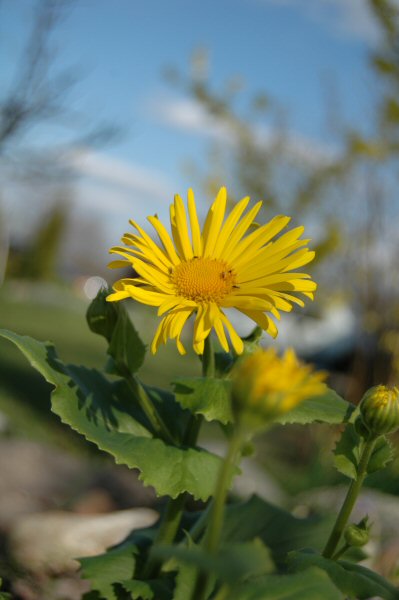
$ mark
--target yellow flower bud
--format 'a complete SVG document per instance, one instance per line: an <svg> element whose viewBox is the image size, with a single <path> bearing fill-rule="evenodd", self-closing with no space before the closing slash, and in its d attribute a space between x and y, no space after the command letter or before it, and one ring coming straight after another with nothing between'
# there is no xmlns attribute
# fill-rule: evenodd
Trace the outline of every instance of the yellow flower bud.
<svg viewBox="0 0 399 600"><path fill-rule="evenodd" d="M265 350L260 349L238 361L232 372L232 393L233 409L238 416L245 414L247 418L251 416L253 421L270 421L279 415L289 411L301 402L311 397L323 394L327 388L323 382L326 376L324 372L315 373L311 366L300 362L292 349L287 350L283 357L279 357L273 348Z"/></svg>
<svg viewBox="0 0 399 600"><path fill-rule="evenodd" d="M376 435L381 435L393 432L399 427L399 391L397 387L390 388L383 385L379 385L369 389L362 398L360 405L360 411L363 422L371 434Z"/></svg>

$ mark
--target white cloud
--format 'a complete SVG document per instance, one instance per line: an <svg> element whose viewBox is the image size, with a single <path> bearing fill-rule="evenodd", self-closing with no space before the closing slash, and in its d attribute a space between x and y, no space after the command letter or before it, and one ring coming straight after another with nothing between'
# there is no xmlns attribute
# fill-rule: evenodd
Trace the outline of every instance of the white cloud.
<svg viewBox="0 0 399 600"><path fill-rule="evenodd" d="M228 126L223 124L206 110L197 100L186 98L165 99L153 106L153 113L158 120L176 129L197 135L204 136L228 143L234 143L234 137ZM302 160L310 164L318 165L327 163L333 159L335 154L335 149L320 142L301 135L293 131L286 131L284 135L284 148L286 155L292 158ZM266 148L271 146L276 138L281 132L277 131L270 127L265 126L257 127L254 134L259 144Z"/></svg>
<svg viewBox="0 0 399 600"><path fill-rule="evenodd" d="M228 141L232 139L231 134L227 126L221 124L219 120L208 112L201 104L193 99L180 97L172 99L165 98L158 102L152 105L152 112L159 121L178 129L203 136L216 138Z"/></svg>
<svg viewBox="0 0 399 600"><path fill-rule="evenodd" d="M80 176L74 188L74 211L96 214L106 221L108 238L115 243L122 233L121 227L129 228L128 222L130 218L144 224L147 215L157 213L164 221L168 216L169 205L173 197L174 192L172 185L162 173L110 157L105 154L83 149L68 157L68 163L76 172Z"/></svg>
<svg viewBox="0 0 399 600"><path fill-rule="evenodd" d="M66 184L66 199L70 201L74 216L88 218L93 214L94 220L98 219L105 225L107 238L115 243L123 232L121 228L129 228L128 221L132 218L143 223L148 215L156 213L164 220L168 218L168 209L175 190L163 173L111 157L103 153L82 148L64 157L64 163L77 177L72 179L72 185ZM16 182L4 172L3 177L2 209L6 223L11 235L23 239L26 235L26 222L37 223L53 203L54 195L57 191L57 185L53 185L54 189L42 190L39 186L36 190L31 183L22 181ZM27 197L31 200L32 209L28 212L25 208ZM22 208L24 212L24 219L20 218Z"/></svg>
<svg viewBox="0 0 399 600"><path fill-rule="evenodd" d="M159 200L166 197L170 197L170 191L171 185L162 174L155 170L150 169L110 157L106 154L84 149L80 149L74 151L67 159L70 166L74 169L77 174L92 178L107 184L115 186L119 186L135 192L153 196Z"/></svg>
<svg viewBox="0 0 399 600"><path fill-rule="evenodd" d="M341 36L352 37L374 44L380 37L379 29L366 0L255 0L259 3L291 7L301 12L314 21L321 24L326 28Z"/></svg>

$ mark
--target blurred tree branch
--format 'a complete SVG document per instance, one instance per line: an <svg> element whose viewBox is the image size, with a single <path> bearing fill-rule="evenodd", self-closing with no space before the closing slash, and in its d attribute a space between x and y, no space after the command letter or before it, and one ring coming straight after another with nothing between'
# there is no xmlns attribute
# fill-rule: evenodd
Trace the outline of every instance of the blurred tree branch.
<svg viewBox="0 0 399 600"><path fill-rule="evenodd" d="M48 160L51 160L51 168L60 167L57 160L60 154L70 151L73 147L107 143L119 133L117 126L107 123L91 123L86 115L79 115L68 107L68 96L79 81L75 68L71 67L59 71L56 67L58 53L53 39L58 27L66 12L74 4L74 0L38 0L35 6L31 30L15 70L15 76L9 87L0 98L0 157L5 161L13 163L18 168L27 169L31 175L38 171L41 177L46 170L49 176ZM71 131L68 141L54 142L42 148L34 147L28 137L38 125L53 125L65 127ZM26 139L21 142L25 135Z"/></svg>
<svg viewBox="0 0 399 600"><path fill-rule="evenodd" d="M381 32L381 41L370 57L371 74L376 80L370 100L370 116L366 127L354 127L352 123L332 123L338 143L329 156L318 150L317 145L309 152L286 133L282 109L266 94L256 94L250 103L250 111L244 112L242 98L236 101L240 87L228 84L216 91L210 83L206 54L203 50L195 55L187 77L169 70L169 78L214 120L215 134L210 136L208 162L204 172L190 166L211 196L220 185L227 183L238 196L247 195L263 200L268 213L282 212L293 216L294 221L307 224L318 222L318 244L316 248L319 262L326 257L317 275L323 304L340 295L352 306L362 330L354 362L357 373L357 389L352 390L352 398L360 397L365 388L376 383L386 383L399 376L399 276L393 262L399 251L399 237L392 231L399 215L397 185L399 145L399 6L392 0L368 0L368 5ZM224 135L217 135L221 124Z"/></svg>

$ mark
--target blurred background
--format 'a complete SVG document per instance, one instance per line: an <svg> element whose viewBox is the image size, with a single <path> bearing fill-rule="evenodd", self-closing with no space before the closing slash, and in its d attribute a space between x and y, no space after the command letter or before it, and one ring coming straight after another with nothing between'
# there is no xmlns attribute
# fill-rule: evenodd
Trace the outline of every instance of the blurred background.
<svg viewBox="0 0 399 600"><path fill-rule="evenodd" d="M63 360L100 367L104 364L105 345L85 327L85 310L99 289L121 275L107 270L108 250L129 228L129 217L143 223L146 215L156 213L165 221L174 192L183 195L192 186L203 214L221 185L227 186L232 204L245 195L264 200L264 220L282 212L291 216L293 224L304 224L318 259L309 269L320 286L314 304L283 317L277 347L295 346L302 357L331 372L330 386L356 404L369 386L379 383L396 384L399 376L398 198L399 136L399 8L398 0L219 0L154 2L75 0L0 0L0 326L41 339L53 340ZM17 515L15 498L36 496L33 508L20 508L20 514L46 508L77 509L65 490L26 490L26 473L18 479L18 467L29 456L49 446L62 459L89 463L100 479L81 485L82 474L76 466L75 498L88 497L89 513L102 497L107 511L132 505L115 491L114 473L102 480L107 461L66 428L50 412L50 389L10 344L0 340L0 440L4 464L3 494L15 493L0 510L0 530L8 531L10 505ZM319 427L274 429L259 443L258 459L275 493L288 496L341 483L332 466L330 453L338 433ZM181 371L199 373L197 357L182 360L172 344L147 361L142 379L165 386ZM148 344L156 327L153 310L130 304L131 318ZM370 485L389 495L399 495L399 465L396 460L382 476L370 478ZM14 597L35 598L32 588L21 586ZM236 324L242 334L249 333L250 325L243 320ZM138 504L151 501L135 489ZM395 569L390 561L384 567L392 577Z"/></svg>

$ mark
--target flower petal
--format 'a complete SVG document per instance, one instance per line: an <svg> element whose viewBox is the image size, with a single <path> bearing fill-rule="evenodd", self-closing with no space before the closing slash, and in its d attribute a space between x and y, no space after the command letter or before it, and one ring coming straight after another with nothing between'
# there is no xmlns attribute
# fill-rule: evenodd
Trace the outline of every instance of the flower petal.
<svg viewBox="0 0 399 600"><path fill-rule="evenodd" d="M217 241L223 221L225 213L227 198L227 191L225 187L222 187L219 192L213 204L209 210L204 228L203 237L203 252L202 256L205 257L213 256L214 249Z"/></svg>
<svg viewBox="0 0 399 600"><path fill-rule="evenodd" d="M185 260L189 260L194 257L193 250L189 236L188 229L187 217L182 198L178 195L175 195L174 204L175 227L174 232L174 237L178 238L182 254Z"/></svg>
<svg viewBox="0 0 399 600"><path fill-rule="evenodd" d="M198 257L202 255L202 244L201 233L197 214L195 201L194 194L191 188L188 191L188 206L192 237L192 240L194 256Z"/></svg>
<svg viewBox="0 0 399 600"><path fill-rule="evenodd" d="M176 250L170 237L166 229L157 216L149 216L147 218L156 231L163 246L172 264L176 265L180 263L180 259L177 254Z"/></svg>
<svg viewBox="0 0 399 600"><path fill-rule="evenodd" d="M241 216L248 204L250 199L249 197L245 197L237 203L226 220L222 227L216 244L214 250L213 254L215 258L219 258L228 240L230 235L235 227Z"/></svg>

